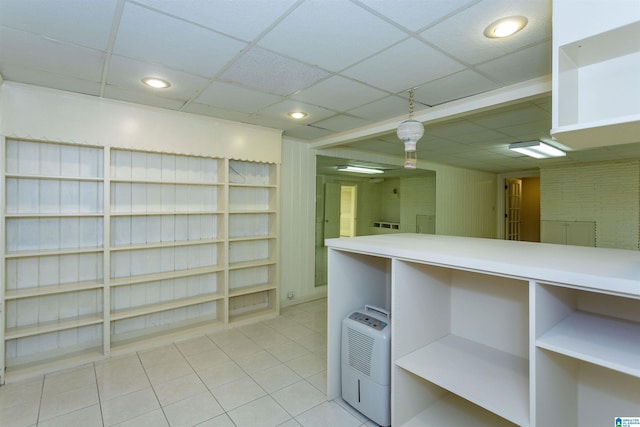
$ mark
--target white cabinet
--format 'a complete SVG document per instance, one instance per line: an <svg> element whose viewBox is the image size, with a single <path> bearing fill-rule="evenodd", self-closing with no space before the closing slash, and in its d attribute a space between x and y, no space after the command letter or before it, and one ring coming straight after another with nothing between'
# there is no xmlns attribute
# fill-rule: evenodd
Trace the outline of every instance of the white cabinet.
<svg viewBox="0 0 640 427"><path fill-rule="evenodd" d="M640 8L636 2L624 0L601 0L591 2L587 5L563 0L554 0L553 80L553 121L551 133L558 141L574 149L586 148L636 142L640 142L640 42ZM576 25L576 22L588 22L590 25Z"/></svg>
<svg viewBox="0 0 640 427"><path fill-rule="evenodd" d="M5 172L2 176L6 202L2 206L3 247L2 308L0 367L16 378L102 358L114 352L133 350L186 334L194 334L239 321L278 315L278 164L69 144L8 139L3 148Z"/></svg>
<svg viewBox="0 0 640 427"><path fill-rule="evenodd" d="M614 417L635 414L640 405L640 265L638 252L632 251L455 237L400 234L329 240L328 399L340 397L340 322L351 310L371 303L390 308L392 317L392 426L478 425L483 426L541 426L560 425L601 426L611 423Z"/></svg>

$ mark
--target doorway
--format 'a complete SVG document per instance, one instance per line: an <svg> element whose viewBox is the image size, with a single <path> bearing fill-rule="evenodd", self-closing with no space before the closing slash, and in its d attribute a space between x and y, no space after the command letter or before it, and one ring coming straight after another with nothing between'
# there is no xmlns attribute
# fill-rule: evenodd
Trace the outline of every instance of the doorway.
<svg viewBox="0 0 640 427"><path fill-rule="evenodd" d="M514 240L536 242L540 242L540 179L538 175L532 177L510 178L505 179L504 207L505 205L504 238L507 240Z"/></svg>

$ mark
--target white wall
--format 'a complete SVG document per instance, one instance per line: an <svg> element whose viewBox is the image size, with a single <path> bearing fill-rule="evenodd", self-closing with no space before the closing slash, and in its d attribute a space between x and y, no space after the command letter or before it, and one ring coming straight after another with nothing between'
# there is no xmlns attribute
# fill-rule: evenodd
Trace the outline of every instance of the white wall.
<svg viewBox="0 0 640 427"><path fill-rule="evenodd" d="M596 221L596 246L601 247L628 249L640 249L640 160L588 163L577 165L540 169L541 220L576 221Z"/></svg>
<svg viewBox="0 0 640 427"><path fill-rule="evenodd" d="M0 134L8 137L95 145L169 152L179 154L191 154L279 163L281 159L281 131L190 114L155 108L11 82L3 82L0 91Z"/></svg>

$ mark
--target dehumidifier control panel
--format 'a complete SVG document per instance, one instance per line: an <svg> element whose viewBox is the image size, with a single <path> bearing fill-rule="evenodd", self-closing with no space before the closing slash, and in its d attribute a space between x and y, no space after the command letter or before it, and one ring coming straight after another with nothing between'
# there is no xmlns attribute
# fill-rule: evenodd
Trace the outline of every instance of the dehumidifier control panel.
<svg viewBox="0 0 640 427"><path fill-rule="evenodd" d="M387 325L387 323L371 316L363 313L357 312L353 312L349 317L349 319L353 320L368 326L377 330L383 330Z"/></svg>

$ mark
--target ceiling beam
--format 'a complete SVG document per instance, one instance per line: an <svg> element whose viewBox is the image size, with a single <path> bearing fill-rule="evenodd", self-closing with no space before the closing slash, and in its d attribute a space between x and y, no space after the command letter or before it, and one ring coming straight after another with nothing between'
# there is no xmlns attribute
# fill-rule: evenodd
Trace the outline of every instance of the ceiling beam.
<svg viewBox="0 0 640 427"><path fill-rule="evenodd" d="M456 118L473 113L477 113L533 99L547 95L551 92L551 75L541 77L491 91L449 102L414 113L414 119L422 122L426 125ZM395 131L399 123L406 119L406 115L372 124L352 130L343 132L311 141L310 146L315 149L323 149L341 145L346 143L375 137Z"/></svg>

